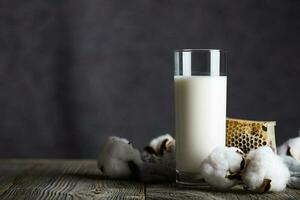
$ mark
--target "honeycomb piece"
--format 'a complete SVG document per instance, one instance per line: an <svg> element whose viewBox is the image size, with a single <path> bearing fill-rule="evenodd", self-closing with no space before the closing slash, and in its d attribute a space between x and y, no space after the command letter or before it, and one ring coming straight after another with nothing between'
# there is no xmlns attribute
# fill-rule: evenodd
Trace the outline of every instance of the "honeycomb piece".
<svg viewBox="0 0 300 200"><path fill-rule="evenodd" d="M241 149L244 153L248 153L251 149L255 149L260 146L270 146L276 153L275 130L276 121L257 121L245 120L239 119L227 118L226 123L226 146L231 147L236 147Z"/></svg>

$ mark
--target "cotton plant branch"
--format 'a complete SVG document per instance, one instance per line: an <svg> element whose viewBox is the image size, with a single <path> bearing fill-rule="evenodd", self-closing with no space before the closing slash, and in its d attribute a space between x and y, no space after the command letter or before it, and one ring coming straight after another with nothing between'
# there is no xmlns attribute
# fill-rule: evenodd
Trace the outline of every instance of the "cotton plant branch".
<svg viewBox="0 0 300 200"><path fill-rule="evenodd" d="M173 181L175 178L175 161L174 157L175 153L175 140L171 135L167 134L157 137L150 141L148 146L146 146L144 152L141 154L138 150L134 148L132 144L126 139L113 136L108 138L102 148L97 159L98 163L98 167L100 171L101 176L114 179L118 178L123 179L139 179L143 181L155 182L156 181Z"/></svg>
<svg viewBox="0 0 300 200"><path fill-rule="evenodd" d="M268 147L261 147L251 150L248 154L244 154L241 150L232 147L218 148L207 158L199 168L199 172L202 172L205 179L212 186L220 189L225 190L230 188L237 184L243 184L245 189L252 191L261 193L269 191L283 191L287 183L288 187L300 188L300 162L297 158L297 152L300 152L300 137L288 140L278 149L279 157ZM142 153L133 146L127 139L115 137L109 137L103 146L98 158L98 166L100 170L101 176L120 179L136 179L153 182L158 181L175 181L175 140L171 135L166 134L151 140Z"/></svg>

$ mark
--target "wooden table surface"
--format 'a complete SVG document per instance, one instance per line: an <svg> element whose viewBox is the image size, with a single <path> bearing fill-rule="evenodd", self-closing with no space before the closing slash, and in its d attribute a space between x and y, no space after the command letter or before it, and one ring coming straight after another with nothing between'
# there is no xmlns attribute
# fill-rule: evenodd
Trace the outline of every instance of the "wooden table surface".
<svg viewBox="0 0 300 200"><path fill-rule="evenodd" d="M92 160L30 160L10 159L8 160L0 160L0 199L27 199L31 200L38 199L181 199L179 200L188 199L300 199L300 190L288 189L284 192L278 193L255 194L245 191L238 187L228 192L219 192L212 189L193 189L179 188L171 183L148 184L139 182L114 180L104 180L99 177L99 173L96 165L96 161Z"/></svg>

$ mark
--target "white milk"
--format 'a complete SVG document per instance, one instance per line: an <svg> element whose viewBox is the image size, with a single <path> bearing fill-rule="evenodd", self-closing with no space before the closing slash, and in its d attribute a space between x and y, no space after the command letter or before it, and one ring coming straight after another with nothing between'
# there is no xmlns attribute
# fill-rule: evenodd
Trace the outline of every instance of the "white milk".
<svg viewBox="0 0 300 200"><path fill-rule="evenodd" d="M186 172L199 173L199 167L201 163L212 151L216 146L225 146L226 120L226 94L227 76L175 76L175 101L176 123L176 169L182 172Z"/></svg>

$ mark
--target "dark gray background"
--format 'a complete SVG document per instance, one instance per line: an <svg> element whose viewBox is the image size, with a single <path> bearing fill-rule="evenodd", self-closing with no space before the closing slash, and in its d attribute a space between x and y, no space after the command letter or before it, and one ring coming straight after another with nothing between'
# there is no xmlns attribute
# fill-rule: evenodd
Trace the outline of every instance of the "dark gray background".
<svg viewBox="0 0 300 200"><path fill-rule="evenodd" d="M150 138L165 132L174 133L173 86L173 49L182 48L220 48L226 50L229 57L228 116L261 120L277 120L277 142L281 143L290 137L296 136L300 127L300 94L299 90L300 78L300 1L296 0L193 0L176 1L168 0L93 0L72 1L44 0L5 0L0 2L0 146L0 157L95 157L102 142L109 135L116 135L128 138L139 148L143 147Z"/></svg>

